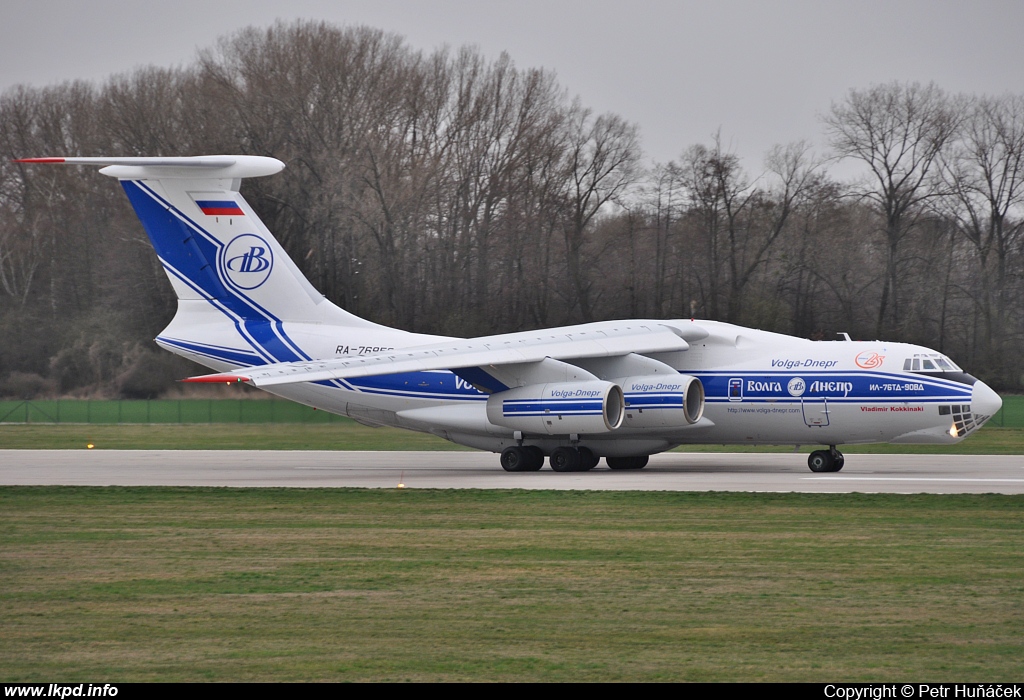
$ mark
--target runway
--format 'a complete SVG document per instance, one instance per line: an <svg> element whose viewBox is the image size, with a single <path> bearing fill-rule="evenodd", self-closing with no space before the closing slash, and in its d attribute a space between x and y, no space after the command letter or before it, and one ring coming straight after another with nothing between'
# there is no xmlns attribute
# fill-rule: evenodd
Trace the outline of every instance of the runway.
<svg viewBox="0 0 1024 700"><path fill-rule="evenodd" d="M637 471L610 471L604 465L585 473L555 473L548 468L536 473L506 473L500 468L496 454L469 452L215 451L171 450L134 451L36 450L0 450L0 485L28 485L290 487L316 488L331 487L394 488L401 482L408 488L505 488L582 490L721 491L850 493L1024 493L1024 457L964 455L878 455L848 454L843 472L817 475L807 470L805 453L669 453L653 456L647 468Z"/></svg>

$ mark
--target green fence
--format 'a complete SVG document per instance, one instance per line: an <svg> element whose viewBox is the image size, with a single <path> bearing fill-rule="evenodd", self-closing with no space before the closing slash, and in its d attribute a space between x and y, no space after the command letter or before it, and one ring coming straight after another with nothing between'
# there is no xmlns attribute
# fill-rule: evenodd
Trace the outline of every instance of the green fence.
<svg viewBox="0 0 1024 700"><path fill-rule="evenodd" d="M183 399L179 400L54 400L32 401L0 401L0 423L81 423L104 424L186 424L209 423L325 423L346 420L338 416L285 400Z"/></svg>
<svg viewBox="0 0 1024 700"><path fill-rule="evenodd" d="M325 423L346 420L338 416L284 400L222 399L184 399L180 400L60 400L38 401L0 401L0 423L82 423L105 424L178 424L215 423ZM1024 428L1024 395L1003 396L1003 408L989 421L990 426Z"/></svg>
<svg viewBox="0 0 1024 700"><path fill-rule="evenodd" d="M990 420L989 425L1003 427L1024 428L1024 396L1020 395L1007 395L1003 397L1003 405L999 412Z"/></svg>

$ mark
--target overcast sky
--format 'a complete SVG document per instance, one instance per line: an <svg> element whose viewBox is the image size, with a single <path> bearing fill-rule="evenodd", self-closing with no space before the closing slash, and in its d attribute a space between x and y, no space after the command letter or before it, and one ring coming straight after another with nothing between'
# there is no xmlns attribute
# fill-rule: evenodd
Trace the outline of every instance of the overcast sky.
<svg viewBox="0 0 1024 700"><path fill-rule="evenodd" d="M20 82L39 86L80 78L96 80L146 64L169 66L190 64L198 49L213 45L218 37L250 25L265 26L277 20L316 19L343 25L368 25L403 35L413 47L425 49L473 44L491 58L506 50L519 67L543 67L556 71L561 83L596 111L612 111L640 125L647 157L662 162L676 157L690 144L708 141L720 128L724 143L756 171L766 150L775 144L804 138L825 149L818 117L851 89L894 80L932 82L949 91L982 94L1024 93L1024 3L1017 0L878 0L812 1L722 0L701 2L625 0L515 0L171 0L163 3L115 0L0 0L0 91Z"/></svg>

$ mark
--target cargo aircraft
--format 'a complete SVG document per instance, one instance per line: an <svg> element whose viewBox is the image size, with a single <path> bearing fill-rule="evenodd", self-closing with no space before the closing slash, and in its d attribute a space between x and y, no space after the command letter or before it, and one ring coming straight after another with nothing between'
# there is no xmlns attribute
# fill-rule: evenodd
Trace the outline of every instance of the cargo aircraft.
<svg viewBox="0 0 1024 700"><path fill-rule="evenodd" d="M160 346L216 371L184 381L247 383L277 395L371 425L387 425L430 433L459 444L499 453L502 468L512 472L541 470L546 457L554 471L587 471L604 459L610 469L643 469L650 455L684 444L781 444L816 446L807 461L812 472L835 472L845 465L839 445L875 442L953 444L974 432L1002 406L1000 396L942 354L921 346L893 342L813 341L718 322L689 319L617 320L467 339L418 334L382 326L344 311L315 290L238 192L241 179L276 174L285 164L268 157L220 155L176 158L31 158L17 162L102 165L101 173L120 180L178 296L177 314L156 340Z"/></svg>

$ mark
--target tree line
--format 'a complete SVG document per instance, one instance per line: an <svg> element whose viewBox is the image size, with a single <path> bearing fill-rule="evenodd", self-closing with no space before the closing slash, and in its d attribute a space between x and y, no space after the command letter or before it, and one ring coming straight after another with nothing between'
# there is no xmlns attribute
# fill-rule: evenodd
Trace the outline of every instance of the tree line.
<svg viewBox="0 0 1024 700"><path fill-rule="evenodd" d="M19 86L0 94L0 388L7 396L62 393L156 396L191 369L148 342L174 316L175 298L130 207L108 178L73 168L27 167L10 160L35 155L171 155L242 153L279 157L289 168L279 176L245 181L242 192L314 285L340 306L374 321L415 331L468 336L623 317L706 317L821 340L845 331L855 338L917 342L940 350L1000 389L1022 388L1022 200L1024 196L1024 96L952 96L934 85L893 83L852 90L821 118L832 151L826 161L804 143L781 144L766 154L762 170L750 174L715 134L668 163L646 164L637 126L614 114L597 114L573 98L549 71L518 68L506 54L492 60L471 48L418 51L400 37L370 28L295 22L227 36L185 68L140 68L98 84L75 82L46 87ZM857 163L864 176L841 182L828 172L839 158Z"/></svg>

